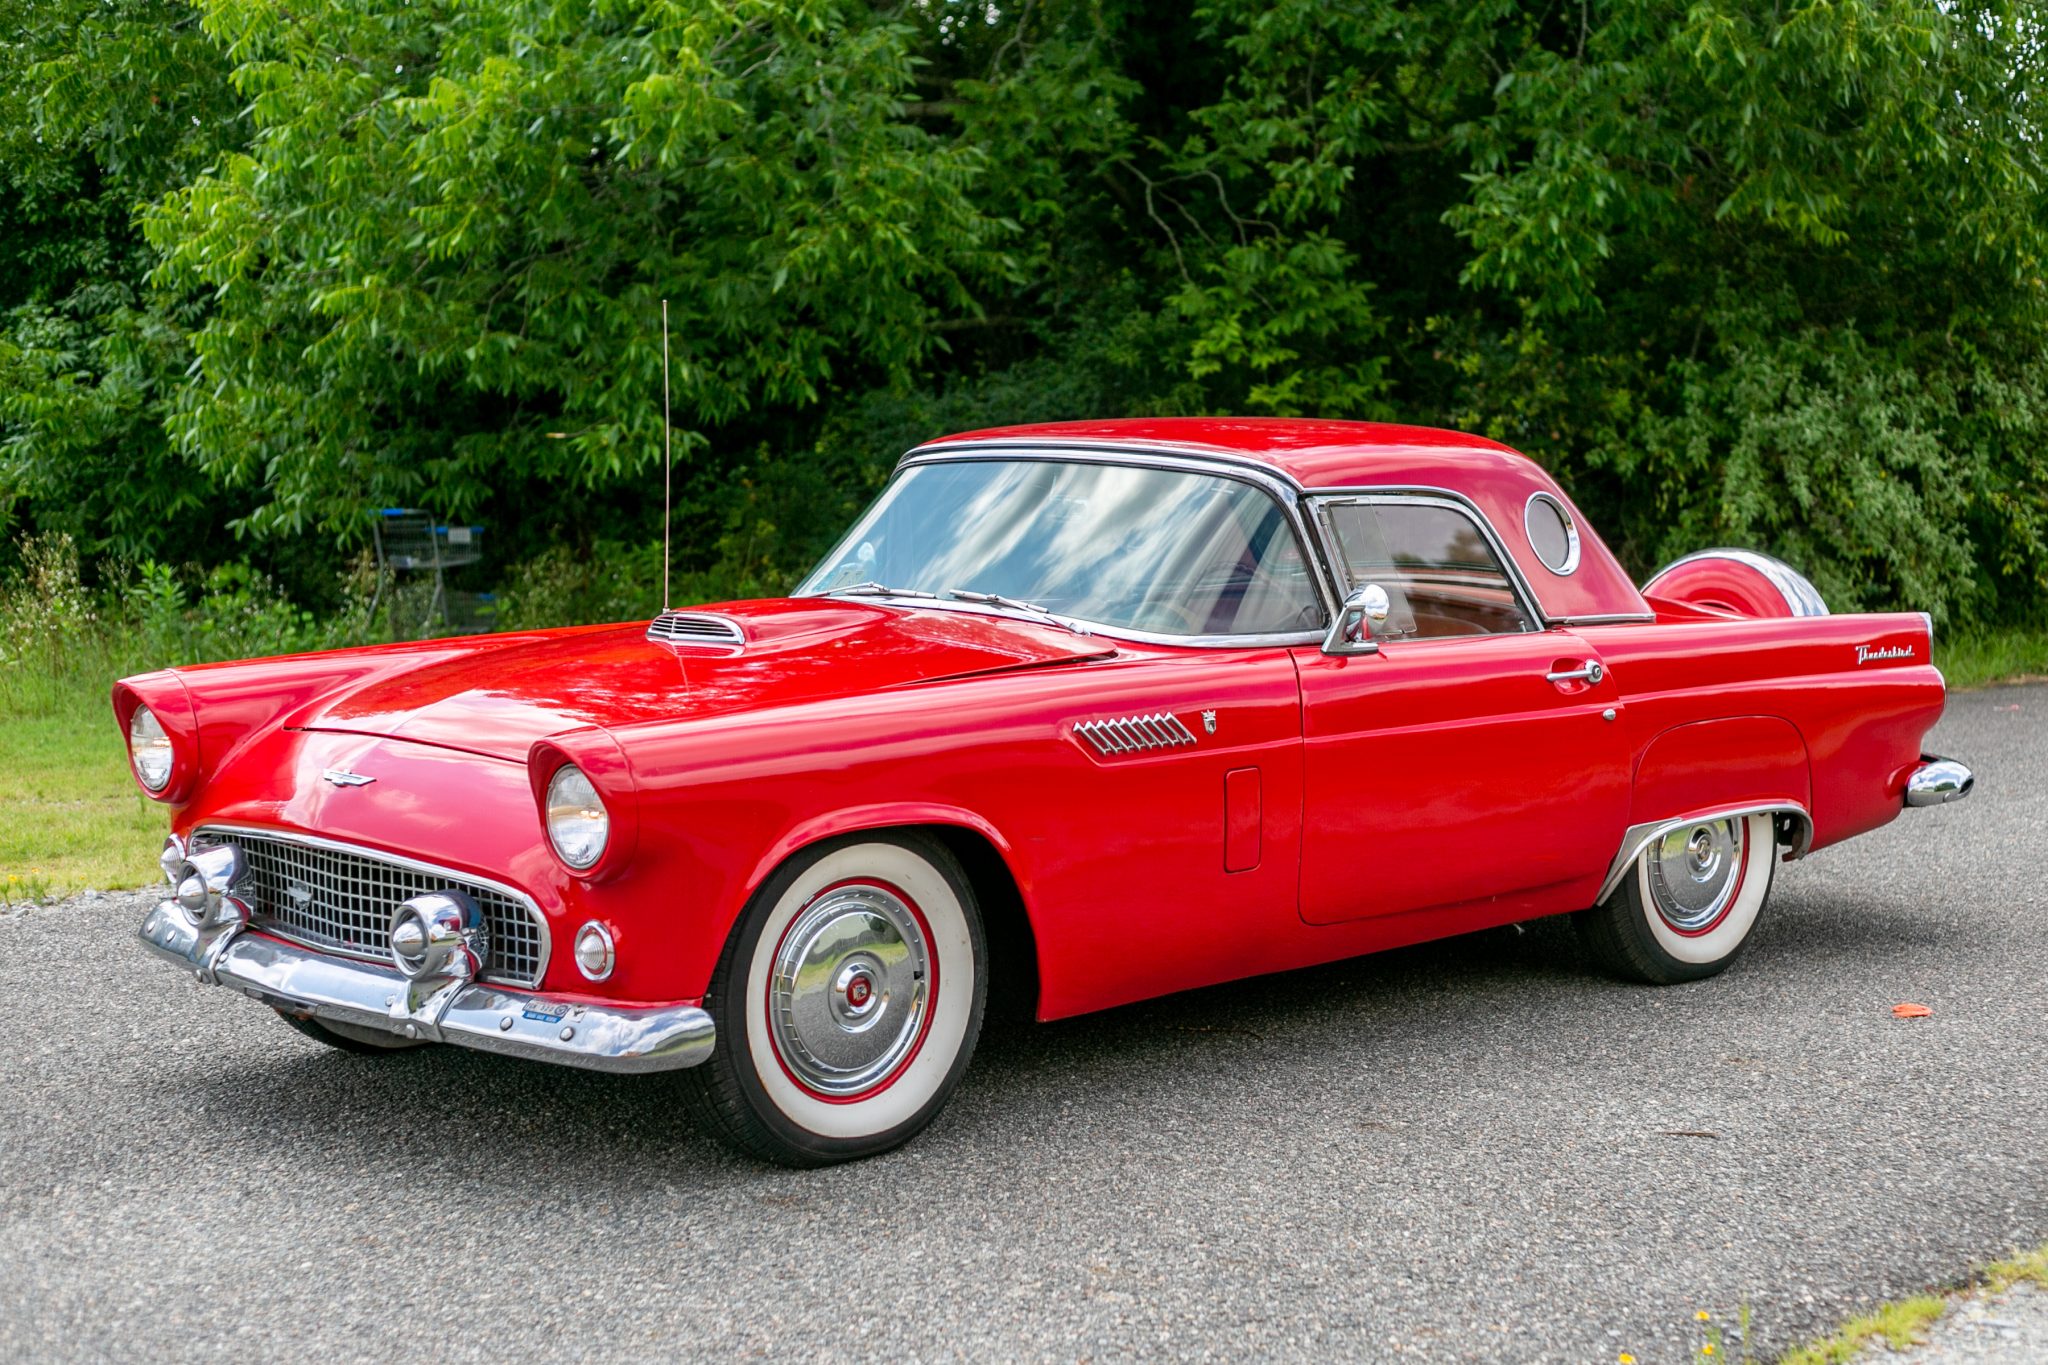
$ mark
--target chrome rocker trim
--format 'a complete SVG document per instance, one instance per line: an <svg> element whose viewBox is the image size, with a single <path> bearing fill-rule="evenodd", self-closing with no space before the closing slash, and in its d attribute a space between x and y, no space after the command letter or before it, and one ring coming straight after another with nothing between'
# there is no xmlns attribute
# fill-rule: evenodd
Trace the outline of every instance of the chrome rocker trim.
<svg viewBox="0 0 2048 1365"><path fill-rule="evenodd" d="M1762 814L1772 815L1797 822L1784 861L1793 861L1805 856L1812 843L1813 829L1811 816L1803 807L1792 803L1773 803L1723 807L1637 824L1628 829L1593 904L1602 905L1618 889L1636 860L1650 844L1672 830L1699 823ZM1779 842L1787 842L1780 831Z"/></svg>
<svg viewBox="0 0 2048 1365"><path fill-rule="evenodd" d="M1974 777L1970 769L1960 762L1937 755L1923 754L1920 762L1908 776L1904 791L1904 805L1908 808L1927 808L1962 799L1971 794L1974 786Z"/></svg>
<svg viewBox="0 0 2048 1365"><path fill-rule="evenodd" d="M201 983L223 985L290 1014L390 1032L401 1038L452 1044L534 1060L614 1073L651 1073L701 1064L711 1053L716 1029L709 1013L692 1006L623 1007L602 1005L452 978L408 979L392 967L322 953L230 923L197 928L174 901L165 900L147 915L138 933L147 950L191 972Z"/></svg>

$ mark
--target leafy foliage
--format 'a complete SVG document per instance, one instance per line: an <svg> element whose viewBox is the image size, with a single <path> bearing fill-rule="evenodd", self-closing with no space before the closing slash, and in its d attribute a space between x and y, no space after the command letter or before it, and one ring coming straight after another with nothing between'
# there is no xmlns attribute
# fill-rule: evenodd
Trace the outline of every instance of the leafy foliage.
<svg viewBox="0 0 2048 1365"><path fill-rule="evenodd" d="M19 41L1 49L0 516L74 534L93 556L255 558L304 597L326 598L368 508L406 502L489 522L514 571L502 620L640 612L650 601L661 396L660 300L670 300L679 584L704 597L773 590L797 572L917 438L988 423L1087 415L1239 411L1439 421L1506 439L1554 468L1635 569L1711 542L1771 549L1807 569L1838 606L1913 606L1959 622L2042 621L2048 577L2048 304L2044 297L2044 25L2019 0L1590 0L1586 3L1208 0L1176 23L1131 0L912 0L344 0L309 8L261 0L0 0Z"/></svg>

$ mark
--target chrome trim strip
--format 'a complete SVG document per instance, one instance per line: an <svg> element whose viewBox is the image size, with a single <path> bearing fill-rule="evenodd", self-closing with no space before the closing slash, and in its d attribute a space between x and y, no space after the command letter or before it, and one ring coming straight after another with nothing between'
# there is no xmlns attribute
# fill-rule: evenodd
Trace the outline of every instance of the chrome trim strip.
<svg viewBox="0 0 2048 1365"><path fill-rule="evenodd" d="M1974 786L1974 777L1970 769L1958 761L1937 755L1923 754L1920 762L1908 777L1903 794L1904 805L1908 808L1927 808L1963 799L1972 793Z"/></svg>
<svg viewBox="0 0 2048 1365"><path fill-rule="evenodd" d="M1400 488L1330 492L1316 490L1309 499L1319 529L1326 538L1326 549L1332 566L1341 565L1335 532L1328 524L1327 509L1333 506L1355 503L1440 506L1462 513L1475 522L1498 557L1524 615L1531 623L1530 634L1559 623L1545 614L1520 568L1482 511L1469 499L1449 490ZM1348 570L1343 570L1343 582L1349 583Z"/></svg>
<svg viewBox="0 0 2048 1365"><path fill-rule="evenodd" d="M1639 613L1619 613L1571 616L1559 619L1554 623L1566 628L1615 624L1640 623L1654 623L1656 619L1654 612Z"/></svg>
<svg viewBox="0 0 2048 1365"><path fill-rule="evenodd" d="M1048 437L1008 437L971 441L946 441L929 443L915 447L898 460L898 471L914 460L943 456L952 451L999 451L1010 452L1038 450L1049 454L1041 457L1058 458L1070 452L1089 452L1120 457L1130 455L1151 455L1188 464L1206 464L1261 475L1300 494L1308 490L1275 464L1250 455L1209 446L1153 440L1129 443L1102 438Z"/></svg>
<svg viewBox="0 0 2048 1365"><path fill-rule="evenodd" d="M540 948L537 971L532 982L519 985L538 985L552 960L552 941L548 919L531 896L496 879L426 862L400 854L275 827L238 824L209 824L193 829L193 837L238 833L305 844L334 852L378 860L447 879L483 886L525 906L538 929ZM363 961L388 961L387 956L366 957L336 947L319 951ZM267 927L264 932L278 932Z"/></svg>
<svg viewBox="0 0 2048 1365"><path fill-rule="evenodd" d="M1543 489L1530 494L1524 505L1524 530L1534 556L1547 570L1560 577L1570 576L1580 565L1582 548L1580 535L1574 517L1560 499ZM1535 548L1535 538L1529 527L1529 516L1538 503L1546 504L1556 511L1564 526L1567 540L1567 551L1564 565L1552 567Z"/></svg>
<svg viewBox="0 0 2048 1365"><path fill-rule="evenodd" d="M284 1012L388 1032L401 1037L451 1044L530 1059L613 1073L660 1072L697 1065L708 1057L717 1033L711 1015L696 1006L613 1006L450 979L412 982L390 967L324 954L260 932L230 932L204 939L166 900L145 918L139 934L147 950L195 973L203 983L225 985Z"/></svg>
<svg viewBox="0 0 2048 1365"><path fill-rule="evenodd" d="M1051 462L1104 464L1185 471L1235 479L1263 489L1279 502L1301 544L1327 623L1337 615L1339 598L1332 586L1336 580L1319 537L1313 533L1301 507L1302 487L1271 465L1246 457L1183 452L1151 447L1131 448L1094 442L1023 441L959 442L914 448L898 461L895 476L916 465L952 462L1029 459ZM1174 635L1142 631L1085 618L1062 616L1096 634L1132 642L1196 648L1237 648L1317 644L1324 636L1327 624L1306 631L1256 635ZM950 605L917 599L918 608L957 609L975 604ZM987 612L1013 620L1016 616Z"/></svg>
<svg viewBox="0 0 2048 1365"><path fill-rule="evenodd" d="M1778 591L1795 617L1817 617L1831 614L1824 600L1810 581L1789 565L1771 556L1748 550L1729 548L1713 548L1688 554L1666 565L1643 584L1641 591L1647 594L1661 578L1683 565L1699 560L1713 558L1727 559L1742 563L1764 575Z"/></svg>
<svg viewBox="0 0 2048 1365"><path fill-rule="evenodd" d="M1800 824L1784 861L1793 861L1805 856L1811 845L1813 826L1811 816L1805 808L1795 803L1781 802L1767 804L1717 807L1677 817L1645 822L1629 827L1593 903L1596 907L1604 903L1620 885L1628 870L1648 845L1672 830L1691 824L1761 814L1796 817Z"/></svg>

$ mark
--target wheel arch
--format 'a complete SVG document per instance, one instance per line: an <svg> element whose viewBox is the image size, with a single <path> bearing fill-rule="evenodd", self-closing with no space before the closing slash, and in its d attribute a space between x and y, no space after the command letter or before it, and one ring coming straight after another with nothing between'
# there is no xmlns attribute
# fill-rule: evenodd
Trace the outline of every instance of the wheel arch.
<svg viewBox="0 0 2048 1365"><path fill-rule="evenodd" d="M1664 729L1646 745L1636 765L1632 785L1630 822L1594 903L1603 903L1613 892L1633 860L1650 841L1677 826L1713 818L1758 814L1772 814L1779 844L1789 846L1787 861L1803 857L1813 842L1811 759L1803 734L1791 721L1779 716L1758 714L1694 721Z"/></svg>
<svg viewBox="0 0 2048 1365"><path fill-rule="evenodd" d="M1016 872L1014 848L995 826L973 812L954 807L918 804L854 808L815 818L789 831L758 861L746 880L740 902L743 907L788 860L822 843L866 835L920 834L938 841L958 861L977 899L989 952L989 1009L1036 1013L1041 975L1040 945L1026 887Z"/></svg>
<svg viewBox="0 0 2048 1365"><path fill-rule="evenodd" d="M1602 905L1618 890L1641 853L1655 841L1675 829L1709 821L1757 815L1772 815L1774 832L1778 846L1790 846L1784 860L1791 861L1804 856L1813 839L1812 817L1803 805L1789 801L1744 804L1730 807L1712 807L1634 824L1626 831L1593 905Z"/></svg>

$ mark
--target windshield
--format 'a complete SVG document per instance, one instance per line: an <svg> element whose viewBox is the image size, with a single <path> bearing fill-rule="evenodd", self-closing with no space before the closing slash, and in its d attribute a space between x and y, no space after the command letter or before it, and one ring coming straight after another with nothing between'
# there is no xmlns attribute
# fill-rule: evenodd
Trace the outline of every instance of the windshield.
<svg viewBox="0 0 2048 1365"><path fill-rule="evenodd" d="M862 586L944 596L955 591L991 594L1103 626L1174 636L1297 634L1321 629L1325 616L1299 541L1277 500L1249 483L1196 472L1053 460L968 460L916 465L902 473L796 593L811 596Z"/></svg>

